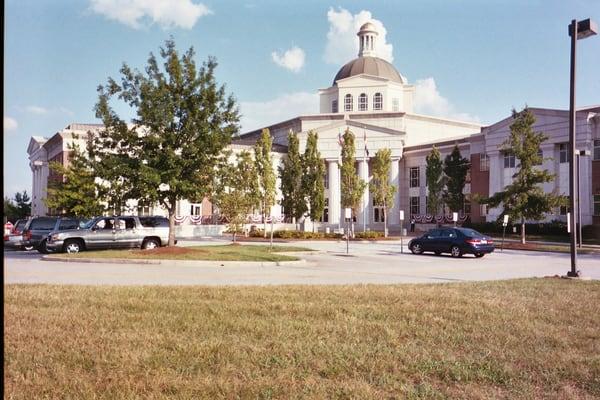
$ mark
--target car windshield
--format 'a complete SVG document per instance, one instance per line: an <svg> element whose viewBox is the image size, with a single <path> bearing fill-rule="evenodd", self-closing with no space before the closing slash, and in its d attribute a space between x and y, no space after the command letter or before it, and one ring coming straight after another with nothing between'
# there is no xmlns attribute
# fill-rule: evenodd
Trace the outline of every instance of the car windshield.
<svg viewBox="0 0 600 400"><path fill-rule="evenodd" d="M459 228L460 232L469 237L478 238L484 237L482 234L472 229L468 228Z"/></svg>

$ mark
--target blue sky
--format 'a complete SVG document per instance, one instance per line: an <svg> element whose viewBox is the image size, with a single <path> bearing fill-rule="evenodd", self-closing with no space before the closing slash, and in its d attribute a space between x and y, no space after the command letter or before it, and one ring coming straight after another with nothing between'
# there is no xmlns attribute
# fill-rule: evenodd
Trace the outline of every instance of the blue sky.
<svg viewBox="0 0 600 400"><path fill-rule="evenodd" d="M211 54L218 60L217 79L237 98L243 115L243 131L298 115L318 112L317 89L328 87L340 66L355 57L356 26L369 18L385 29L385 38L380 38L380 50L411 83L417 85L417 111L440 116L469 119L489 125L509 115L511 108L525 105L567 109L569 96L569 41L567 26L571 19L591 18L600 23L600 0L492 0L352 1L333 3L313 0L297 1L135 0L6 0L5 5L4 112L4 195L12 197L16 191L26 190L31 194L31 177L26 150L32 134L49 137L72 122L98 123L92 111L97 98L96 87L111 76L116 78L122 62L142 69L150 52L157 53L164 40L172 36L181 50L194 46L199 64ZM600 35L578 42L577 106L600 104Z"/></svg>

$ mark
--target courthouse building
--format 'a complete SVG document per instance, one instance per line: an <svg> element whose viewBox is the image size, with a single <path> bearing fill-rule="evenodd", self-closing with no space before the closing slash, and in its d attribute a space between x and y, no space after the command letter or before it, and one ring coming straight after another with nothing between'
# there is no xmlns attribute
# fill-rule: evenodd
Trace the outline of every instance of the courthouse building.
<svg viewBox="0 0 600 400"><path fill-rule="evenodd" d="M500 147L510 134L511 116L489 126L474 123L414 113L415 87L408 82L391 63L377 57L377 32L373 24L365 23L358 32L359 56L342 66L328 87L320 90L320 114L301 116L267 126L273 138L274 165L278 165L287 152L287 134L291 131L298 133L302 153L309 131L317 131L319 150L326 164L326 212L319 226L337 227L344 220L341 204L339 163L341 149L339 139L347 128L354 133L358 175L367 182L371 175L371 159L379 149L389 148L392 154L391 181L398 189L387 217L391 229L399 228L401 209L408 220L412 215L419 221L426 221L427 186L425 176L426 158L434 144L445 158L457 144L463 156L471 160L471 169L464 192L467 199L474 193L487 196L503 189L511 180L517 166L514 156L502 153ZM588 151L591 155L580 157L580 205L583 224L600 224L600 106L580 108L577 113L577 148ZM549 159L540 166L557 175L554 181L544 185L544 189L568 195L568 111L530 107L536 118L535 130L544 132L549 138L541 147L542 156ZM85 134L100 129L100 125L72 124L50 138L32 137L28 150L33 175L32 214L42 215L48 212L43 202L48 180L48 161L58 160L67 163L68 143L73 142L73 134ZM374 205L370 193L366 190L357 213L357 226L383 230L383 211ZM467 201L461 214L475 222L495 220L501 211ZM181 219L190 215L189 221L203 221L198 216L208 217L215 211L206 199L197 205L182 201L178 209ZM261 133L262 128L241 135L231 146L234 150L250 149ZM566 220L564 207L547 216L547 220ZM159 209L137 209L133 212L159 214ZM273 215L281 217L280 206L273 206ZM527 99L514 99L521 103Z"/></svg>

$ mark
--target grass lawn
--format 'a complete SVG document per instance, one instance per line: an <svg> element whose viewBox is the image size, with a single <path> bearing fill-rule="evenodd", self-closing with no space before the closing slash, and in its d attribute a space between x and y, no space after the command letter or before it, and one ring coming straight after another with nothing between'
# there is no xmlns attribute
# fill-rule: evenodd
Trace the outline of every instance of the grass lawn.
<svg viewBox="0 0 600 400"><path fill-rule="evenodd" d="M164 398L209 399L294 399L299 398L338 399L447 398L494 399L588 399L600 397L600 282L553 279L534 279L503 282L386 286L296 286L207 288L203 287L111 287L20 285L5 285L5 347L4 370L5 398L18 399L55 398L87 399Z"/></svg>
<svg viewBox="0 0 600 400"><path fill-rule="evenodd" d="M311 249L301 247L285 246L273 246L273 251L270 251L270 246L250 245L217 245L213 246L171 247L165 247L149 250L110 250L86 251L75 254L60 254L63 256L74 258L109 258L132 259L158 259L181 260L201 260L224 261L289 261L298 260L298 258L277 253L286 252L311 251Z"/></svg>

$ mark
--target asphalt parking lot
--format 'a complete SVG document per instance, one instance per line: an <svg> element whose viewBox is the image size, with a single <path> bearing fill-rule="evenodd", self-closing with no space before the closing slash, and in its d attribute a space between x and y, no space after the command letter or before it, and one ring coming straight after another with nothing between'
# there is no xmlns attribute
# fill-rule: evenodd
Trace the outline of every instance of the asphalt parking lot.
<svg viewBox="0 0 600 400"><path fill-rule="evenodd" d="M185 264L165 262L160 265L117 263L104 263L100 264L71 262L43 261L40 254L35 251L28 252L4 250L4 273L5 283L83 284L88 285L262 285L285 284L375 284L451 282L493 280L561 275L565 275L570 266L569 254L510 250L498 251L479 259L469 255L456 259L449 256L413 255L405 247L402 254L399 242L372 243L366 242L350 243L350 252L346 255L346 242L315 242L294 243L317 251L300 255L306 262L293 265L260 265L256 263L241 265L219 265L195 262ZM578 265L584 276L593 279L600 279L600 255L580 255ZM181 240L180 245L196 245L200 242ZM201 242L205 244L221 244L227 242L213 240Z"/></svg>

